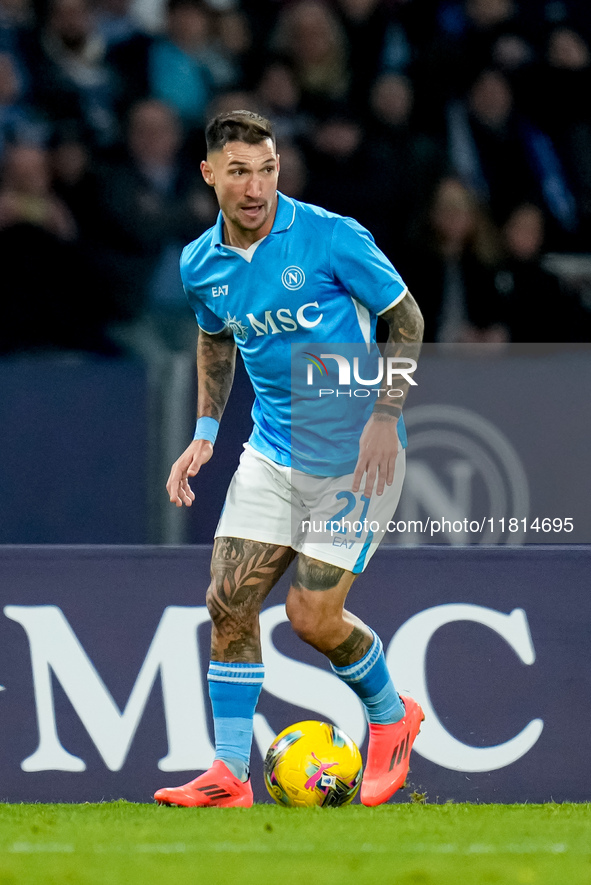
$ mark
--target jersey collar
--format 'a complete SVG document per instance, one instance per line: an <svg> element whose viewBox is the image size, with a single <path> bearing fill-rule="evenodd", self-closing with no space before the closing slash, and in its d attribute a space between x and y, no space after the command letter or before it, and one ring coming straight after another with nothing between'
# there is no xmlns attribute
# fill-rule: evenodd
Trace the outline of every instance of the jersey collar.
<svg viewBox="0 0 591 885"><path fill-rule="evenodd" d="M295 219L296 206L292 200L278 191L278 201L276 214L272 229L269 235L289 230ZM212 231L211 245L224 248L223 237L223 217L220 210L215 226Z"/></svg>
<svg viewBox="0 0 591 885"><path fill-rule="evenodd" d="M271 233L282 232L288 230L292 225L295 219L296 206L294 202L278 191L278 202L276 216Z"/></svg>

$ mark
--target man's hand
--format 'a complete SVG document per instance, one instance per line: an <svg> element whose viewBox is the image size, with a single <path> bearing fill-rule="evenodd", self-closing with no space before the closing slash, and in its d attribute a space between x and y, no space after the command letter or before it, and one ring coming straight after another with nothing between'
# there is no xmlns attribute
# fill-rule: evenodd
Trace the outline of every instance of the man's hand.
<svg viewBox="0 0 591 885"><path fill-rule="evenodd" d="M171 502L178 507L186 506L190 507L195 499L195 495L190 486L188 479L195 476L203 465L209 461L213 454L213 445L209 440L194 440L173 465L166 486Z"/></svg>
<svg viewBox="0 0 591 885"><path fill-rule="evenodd" d="M353 478L352 492L357 493L366 474L364 494L367 499L371 496L377 479L376 494L382 495L386 484L392 485L399 444L397 424L410 384L407 375L396 379L395 402L388 405L389 388L395 384L388 379L388 385L382 387L383 399L377 402L360 438L358 459ZM424 322L419 308L410 292L406 291L404 297L382 315L389 327L389 334L383 357L417 361L423 334Z"/></svg>
<svg viewBox="0 0 591 885"><path fill-rule="evenodd" d="M354 473L352 491L356 494L360 488L364 474L366 474L364 494L368 499L371 495L377 478L376 495L382 495L386 484L392 486L399 442L397 431L397 418L381 413L372 413L362 433L360 440L358 461Z"/></svg>

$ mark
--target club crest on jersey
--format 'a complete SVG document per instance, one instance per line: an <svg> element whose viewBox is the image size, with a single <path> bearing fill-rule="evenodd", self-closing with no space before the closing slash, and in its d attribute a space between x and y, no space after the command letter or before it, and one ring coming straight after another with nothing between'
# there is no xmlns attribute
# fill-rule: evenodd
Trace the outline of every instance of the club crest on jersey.
<svg viewBox="0 0 591 885"><path fill-rule="evenodd" d="M305 284L305 275L302 269L296 266L289 266L283 271L281 279L284 286L288 289L293 291L298 290Z"/></svg>

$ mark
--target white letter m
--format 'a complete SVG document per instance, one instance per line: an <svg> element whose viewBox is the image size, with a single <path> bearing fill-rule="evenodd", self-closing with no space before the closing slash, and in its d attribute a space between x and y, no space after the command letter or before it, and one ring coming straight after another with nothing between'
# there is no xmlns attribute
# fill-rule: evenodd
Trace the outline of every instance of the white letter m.
<svg viewBox="0 0 591 885"><path fill-rule="evenodd" d="M25 606L9 605L4 608L5 615L23 626L29 639L39 734L39 747L21 763L21 768L28 772L47 770L84 771L87 766L82 759L65 751L58 738L51 675L52 670L108 768L116 772L123 766L158 672L161 676L169 752L158 764L161 770L169 771L207 768L211 763L213 752L205 718L196 629L209 618L205 607L167 607L164 612L123 712L120 710L60 609L55 606Z"/></svg>

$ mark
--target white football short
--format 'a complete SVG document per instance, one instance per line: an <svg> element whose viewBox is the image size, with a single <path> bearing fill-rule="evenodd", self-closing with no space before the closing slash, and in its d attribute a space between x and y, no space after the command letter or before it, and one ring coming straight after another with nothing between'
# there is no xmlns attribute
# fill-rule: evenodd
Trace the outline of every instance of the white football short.
<svg viewBox="0 0 591 885"><path fill-rule="evenodd" d="M229 487L224 507L214 537L239 537L289 547L315 559L343 568L356 574L362 572L381 541L395 512L400 497L405 471L405 450L399 447L392 486L386 486L382 495L373 494L368 499L361 490L355 494L351 491L354 474L332 477L314 476L277 464L254 449L247 443Z"/></svg>

